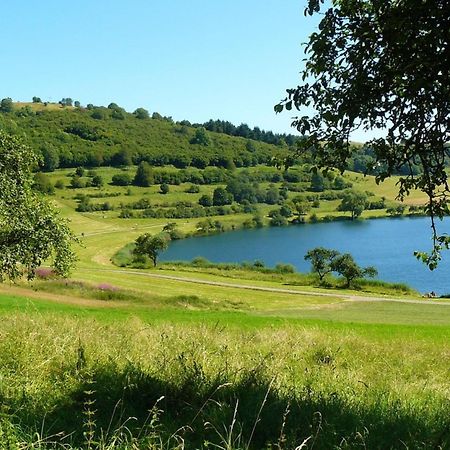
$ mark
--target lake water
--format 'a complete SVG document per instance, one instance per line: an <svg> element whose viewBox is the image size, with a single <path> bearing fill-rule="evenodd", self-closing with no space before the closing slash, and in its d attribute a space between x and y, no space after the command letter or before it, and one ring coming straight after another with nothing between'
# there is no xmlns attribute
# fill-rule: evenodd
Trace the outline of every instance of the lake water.
<svg viewBox="0 0 450 450"><path fill-rule="evenodd" d="M172 242L168 250L161 255L161 260L191 260L199 255L213 262L237 262L261 260L268 266L273 266L278 263L289 263L295 266L299 271L306 272L310 271L310 264L303 259L306 252L311 249L320 246L350 253L361 266L374 265L379 273L378 278L387 281L407 283L421 292L428 292L433 290L439 294L450 293L450 251L443 251L443 258L438 268L432 272L412 255L415 250L430 251L432 243L431 238L430 219L423 218L399 218L353 221L340 221L327 223L307 224L293 226L242 230L209 236L192 238ZM438 224L440 234L449 230L449 220Z"/></svg>

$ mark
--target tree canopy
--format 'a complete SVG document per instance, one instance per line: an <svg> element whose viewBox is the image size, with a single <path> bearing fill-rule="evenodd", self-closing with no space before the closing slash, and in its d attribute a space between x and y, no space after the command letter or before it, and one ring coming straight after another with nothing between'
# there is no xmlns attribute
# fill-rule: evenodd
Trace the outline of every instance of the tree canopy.
<svg viewBox="0 0 450 450"><path fill-rule="evenodd" d="M34 153L17 139L0 131L0 200L0 280L8 279L13 280L25 274L30 279L34 277L34 270L49 258L53 258L52 265L57 274L66 275L74 263L75 257L71 245L75 239L67 225L58 215L57 211L39 195L32 190L33 180L31 168L37 165L38 160Z"/></svg>
<svg viewBox="0 0 450 450"><path fill-rule="evenodd" d="M412 189L419 189L428 196L427 211L432 221L434 245L431 254L421 253L416 254L432 269L436 267L442 248L449 247L450 237L438 235L435 225L435 217L441 218L449 212L447 201L449 190L446 166L450 145L450 2L443 0L334 0L325 12L321 11L323 0L309 0L305 15L323 14L318 29L311 35L306 47L306 64L302 74L302 84L287 91L287 97L275 107L276 111L297 109L304 114L294 118L293 125L304 137L299 143L299 151L311 150L320 168L334 167L345 170L353 151L350 141L351 133L358 129L382 135L367 142L374 159L367 162L367 173L377 167L376 176L379 183L406 166L406 173L400 178L398 196L401 201Z"/></svg>
<svg viewBox="0 0 450 450"><path fill-rule="evenodd" d="M157 264L157 259L160 253L168 248L169 240L168 236L160 235L156 235L154 236L148 233L145 233L137 238L135 242L135 247L133 253L136 255L146 256L150 258L153 264L155 268Z"/></svg>

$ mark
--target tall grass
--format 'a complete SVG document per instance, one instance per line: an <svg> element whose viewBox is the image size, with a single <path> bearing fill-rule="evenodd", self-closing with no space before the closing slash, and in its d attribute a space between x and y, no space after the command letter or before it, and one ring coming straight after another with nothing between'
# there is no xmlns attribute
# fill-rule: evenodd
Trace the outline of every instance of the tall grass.
<svg viewBox="0 0 450 450"><path fill-rule="evenodd" d="M87 319L17 314L3 317L0 327L0 448L179 449L203 448L244 449L292 449L303 444L305 449L392 448L446 448L450 443L450 385L448 381L448 347L442 342L416 341L414 337L382 338L366 337L362 332L284 327L276 329L248 330L228 329L218 325L148 325L135 318L122 323L106 324Z"/></svg>

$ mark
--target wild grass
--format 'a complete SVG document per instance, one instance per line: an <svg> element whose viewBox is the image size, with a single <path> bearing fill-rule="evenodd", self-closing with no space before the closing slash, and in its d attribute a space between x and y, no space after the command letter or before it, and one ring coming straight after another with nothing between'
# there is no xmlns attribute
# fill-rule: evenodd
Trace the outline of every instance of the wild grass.
<svg viewBox="0 0 450 450"><path fill-rule="evenodd" d="M260 261L236 263L214 263L202 257L198 257L190 261L172 261L159 263L159 269L163 271L181 271L195 273L203 273L236 279L246 279L252 281L275 281L287 286L311 286L323 289L330 289L334 290L346 288L345 280L329 275L321 282L316 274L296 272L292 265L279 263L274 267L267 267ZM418 296L418 292L403 283L393 283L376 280L359 279L352 282L352 287L354 291L397 296ZM133 261L132 252L134 248L134 243L129 243L116 252L111 259L112 263L120 267L132 267L142 269L148 269L152 267L151 262L139 261Z"/></svg>
<svg viewBox="0 0 450 450"><path fill-rule="evenodd" d="M396 448L446 448L450 443L448 368L443 363L449 356L446 341L418 340L412 335L368 336L362 330L291 327L238 330L216 325L149 325L137 319L105 324L89 318L78 319L53 315L11 314L2 318L0 325L0 396L2 400L0 419L0 447L7 449L25 448L108 449L292 449L304 443L304 449Z"/></svg>

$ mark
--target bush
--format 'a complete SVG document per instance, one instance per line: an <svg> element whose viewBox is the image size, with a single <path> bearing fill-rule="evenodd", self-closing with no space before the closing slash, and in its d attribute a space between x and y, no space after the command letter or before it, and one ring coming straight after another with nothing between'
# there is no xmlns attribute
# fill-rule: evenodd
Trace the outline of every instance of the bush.
<svg viewBox="0 0 450 450"><path fill-rule="evenodd" d="M198 185L192 184L187 188L186 188L185 192L188 193L199 193L200 191L200 187Z"/></svg>
<svg viewBox="0 0 450 450"><path fill-rule="evenodd" d="M126 173L121 173L119 174L115 174L112 178L111 184L118 186L127 186L131 184L132 183L132 179L130 175Z"/></svg>
<svg viewBox="0 0 450 450"><path fill-rule="evenodd" d="M275 267L275 271L278 273L285 274L291 274L296 272L294 271L296 271L294 266L290 264L281 263L277 263Z"/></svg>

